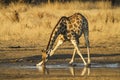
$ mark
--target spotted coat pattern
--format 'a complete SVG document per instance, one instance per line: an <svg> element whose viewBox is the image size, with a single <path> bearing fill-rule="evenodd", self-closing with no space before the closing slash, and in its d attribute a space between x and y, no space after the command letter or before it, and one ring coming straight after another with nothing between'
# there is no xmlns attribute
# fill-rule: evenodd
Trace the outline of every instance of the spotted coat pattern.
<svg viewBox="0 0 120 80"><path fill-rule="evenodd" d="M60 19L54 28L51 34L48 44L46 49L47 51L53 48L53 46L57 38L60 37L58 38L64 41L76 40L77 42L78 43L79 43L79 39L81 36L83 32L87 32L88 35L88 22L86 18L81 14L80 13L76 13L68 17L64 16L60 18Z"/></svg>

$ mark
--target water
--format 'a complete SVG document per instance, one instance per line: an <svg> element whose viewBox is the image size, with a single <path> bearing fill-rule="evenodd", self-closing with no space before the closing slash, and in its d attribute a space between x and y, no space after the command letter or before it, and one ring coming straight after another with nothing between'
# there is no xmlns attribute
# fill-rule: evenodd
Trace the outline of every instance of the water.
<svg viewBox="0 0 120 80"><path fill-rule="evenodd" d="M36 69L42 67L42 66L37 67L37 66L30 64L24 64L16 63L18 64L8 63L2 63L4 64L0 64L0 67L7 67L12 68L25 69ZM91 63L91 67L89 68L120 68L120 63ZM52 69L58 69L56 68L60 69L72 67L72 66L71 66L67 64L49 64L45 66L47 67L45 68ZM77 66L73 66L75 68L83 68L84 66L84 64L82 63L73 63Z"/></svg>
<svg viewBox="0 0 120 80"><path fill-rule="evenodd" d="M107 64L99 63L92 63L90 68L88 67L84 67L83 63L74 63L77 65L73 67L68 65L69 64L56 64L52 65L50 64L46 65L46 67L41 66L37 67L32 64L34 63L30 64L25 64L17 63L19 64L14 63L16 64L8 63L2 63L4 64L0 64L0 79L6 80L7 79L12 80L14 78L15 80L20 79L28 80L27 79L29 78L33 80L33 79L37 80L35 79L50 79L48 78L55 79L73 79L73 77L78 80L81 78L81 79L85 77L86 75L88 79L89 80L96 80L99 77L103 79L115 80L119 80L120 76L120 63L105 63Z"/></svg>

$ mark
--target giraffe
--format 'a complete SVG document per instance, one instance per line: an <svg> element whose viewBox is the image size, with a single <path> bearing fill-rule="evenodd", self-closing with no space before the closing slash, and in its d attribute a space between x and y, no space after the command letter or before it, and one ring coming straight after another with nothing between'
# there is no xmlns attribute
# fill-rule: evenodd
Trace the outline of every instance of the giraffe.
<svg viewBox="0 0 120 80"><path fill-rule="evenodd" d="M64 16L62 16L54 28L50 36L48 44L46 50L42 50L42 61L36 65L39 66L47 62L50 56L52 56L55 52L56 49L64 42L68 41L72 43L74 47L74 49L72 57L69 63L69 64L73 64L76 52L77 52L77 53L81 58L85 66L90 65L91 61L90 60L90 53L89 46L90 48L89 41L89 33L88 22L86 18L80 13L74 13L74 14L68 17ZM79 38L80 38L82 34L84 34L85 42L87 47L87 51L88 59L87 64L81 53L79 47L78 49L79 42ZM54 42L55 44L56 39L58 39L56 46L53 49Z"/></svg>

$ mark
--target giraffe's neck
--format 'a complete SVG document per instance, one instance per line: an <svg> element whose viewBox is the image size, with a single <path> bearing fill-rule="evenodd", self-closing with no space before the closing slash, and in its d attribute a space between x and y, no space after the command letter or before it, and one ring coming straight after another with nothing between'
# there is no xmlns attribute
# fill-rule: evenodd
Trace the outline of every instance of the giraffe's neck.
<svg viewBox="0 0 120 80"><path fill-rule="evenodd" d="M46 51L48 51L52 50L54 44L59 34L58 33L58 32L53 31L49 39L48 45L47 46Z"/></svg>
<svg viewBox="0 0 120 80"><path fill-rule="evenodd" d="M59 35L60 33L61 35L61 29L63 28L60 28L64 26L63 23L64 25L64 20L66 20L68 18L64 16L60 18L60 19L54 28L50 36L49 41L47 46L46 51L51 51L56 40ZM49 54L49 53L48 52L48 54Z"/></svg>
<svg viewBox="0 0 120 80"><path fill-rule="evenodd" d="M60 33L59 29L60 25L61 22L63 17L58 21L58 22L54 28L50 36L48 44L46 48L46 51L48 51L52 50L54 44L56 40Z"/></svg>

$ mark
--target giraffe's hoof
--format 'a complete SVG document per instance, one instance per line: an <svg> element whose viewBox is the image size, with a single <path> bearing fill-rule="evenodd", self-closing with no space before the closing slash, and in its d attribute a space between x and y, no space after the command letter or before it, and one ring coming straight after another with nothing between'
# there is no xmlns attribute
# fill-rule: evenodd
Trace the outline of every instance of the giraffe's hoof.
<svg viewBox="0 0 120 80"><path fill-rule="evenodd" d="M78 66L77 65L73 63L69 63L69 66L76 67L74 66Z"/></svg>
<svg viewBox="0 0 120 80"><path fill-rule="evenodd" d="M40 64L36 64L36 66L42 66Z"/></svg>
<svg viewBox="0 0 120 80"><path fill-rule="evenodd" d="M35 65L37 66L42 66L44 64L41 62L37 64Z"/></svg>
<svg viewBox="0 0 120 80"><path fill-rule="evenodd" d="M45 64L36 64L37 67L41 67L39 66L45 67Z"/></svg>

